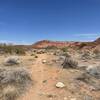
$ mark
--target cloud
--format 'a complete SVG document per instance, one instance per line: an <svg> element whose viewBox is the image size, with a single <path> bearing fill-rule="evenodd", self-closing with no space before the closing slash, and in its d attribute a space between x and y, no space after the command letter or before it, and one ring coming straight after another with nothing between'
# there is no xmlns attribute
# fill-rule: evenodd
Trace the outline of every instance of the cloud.
<svg viewBox="0 0 100 100"><path fill-rule="evenodd" d="M78 33L80 34L76 34L72 35L75 36L73 37L81 41L93 41L99 37L100 37L100 33L86 33L82 34L84 33Z"/></svg>
<svg viewBox="0 0 100 100"><path fill-rule="evenodd" d="M0 43L5 43L10 44L8 43L13 43L15 42L4 40L0 40Z"/></svg>
<svg viewBox="0 0 100 100"><path fill-rule="evenodd" d="M100 35L100 33L84 33L86 34L81 33L79 34L75 34L75 36L82 37L80 36L85 37L99 37Z"/></svg>
<svg viewBox="0 0 100 100"><path fill-rule="evenodd" d="M30 43L23 41L18 42L6 40L0 40L0 43L12 44L19 45L29 45Z"/></svg>

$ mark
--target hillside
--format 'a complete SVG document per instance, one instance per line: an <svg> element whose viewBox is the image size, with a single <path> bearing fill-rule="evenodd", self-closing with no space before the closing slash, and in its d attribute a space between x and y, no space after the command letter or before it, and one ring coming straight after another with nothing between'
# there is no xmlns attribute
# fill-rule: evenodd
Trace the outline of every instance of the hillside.
<svg viewBox="0 0 100 100"><path fill-rule="evenodd" d="M82 43L80 42L75 42L61 41L53 41L45 40L41 40L43 41L39 41L32 45L33 47L38 48L45 48L49 46L54 46L59 48L64 47L69 47L78 46Z"/></svg>
<svg viewBox="0 0 100 100"><path fill-rule="evenodd" d="M64 41L66 42L62 41L53 41L45 40L39 41L32 45L33 48L45 48L49 46L54 46L59 48L66 47L75 47L76 49L76 47L81 49L82 48L86 49L84 48L89 49L93 48L93 49L97 47L99 48L100 46L100 38L96 39L95 41L91 42L72 42Z"/></svg>

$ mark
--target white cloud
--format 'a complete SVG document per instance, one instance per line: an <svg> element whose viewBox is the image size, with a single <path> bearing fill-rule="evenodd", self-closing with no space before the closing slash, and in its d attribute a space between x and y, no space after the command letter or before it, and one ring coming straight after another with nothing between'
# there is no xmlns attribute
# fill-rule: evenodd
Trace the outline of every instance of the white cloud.
<svg viewBox="0 0 100 100"><path fill-rule="evenodd" d="M76 37L77 40L84 41L93 41L97 39L99 36L100 38L100 33L84 33L86 34L81 33L79 34L75 34L73 35L75 39Z"/></svg>
<svg viewBox="0 0 100 100"><path fill-rule="evenodd" d="M100 33L84 33L86 34L81 33L79 34L75 34L75 36L82 37L80 36L85 37L99 37L100 35Z"/></svg>
<svg viewBox="0 0 100 100"><path fill-rule="evenodd" d="M0 43L12 44L21 45L28 45L30 44L24 41L17 42L13 41L5 40L0 40Z"/></svg>

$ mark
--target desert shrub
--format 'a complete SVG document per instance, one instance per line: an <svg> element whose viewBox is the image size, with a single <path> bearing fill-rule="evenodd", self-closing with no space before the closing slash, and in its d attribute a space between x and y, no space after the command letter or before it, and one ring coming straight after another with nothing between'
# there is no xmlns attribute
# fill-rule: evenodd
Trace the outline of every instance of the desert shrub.
<svg viewBox="0 0 100 100"><path fill-rule="evenodd" d="M96 59L100 59L100 50L95 49L93 52L95 60Z"/></svg>
<svg viewBox="0 0 100 100"><path fill-rule="evenodd" d="M100 90L100 66L91 66L93 65L89 66L86 68L86 71L82 72L76 79L85 83L93 87L93 89L98 90Z"/></svg>
<svg viewBox="0 0 100 100"><path fill-rule="evenodd" d="M88 66L86 70L87 72L87 73L95 77L95 78L99 78L100 80L100 66L95 66L97 67L93 66L89 66L89 68Z"/></svg>
<svg viewBox="0 0 100 100"><path fill-rule="evenodd" d="M31 54L31 56L35 57L33 58L37 58L39 57L35 54Z"/></svg>
<svg viewBox="0 0 100 100"><path fill-rule="evenodd" d="M25 50L21 47L10 45L5 45L7 44L3 45L0 45L0 52L4 51L2 52L4 53L11 54L15 54L13 53L21 55L25 54Z"/></svg>
<svg viewBox="0 0 100 100"><path fill-rule="evenodd" d="M34 58L38 58L37 54L36 56L35 54Z"/></svg>
<svg viewBox="0 0 100 100"><path fill-rule="evenodd" d="M100 54L100 50L95 49L93 52L95 54Z"/></svg>
<svg viewBox="0 0 100 100"><path fill-rule="evenodd" d="M64 52L67 52L68 50L68 48L66 47L64 47L60 49Z"/></svg>
<svg viewBox="0 0 100 100"><path fill-rule="evenodd" d="M87 44L83 42L83 44L82 42L79 46L79 49L81 49L86 46L87 46Z"/></svg>
<svg viewBox="0 0 100 100"><path fill-rule="evenodd" d="M65 52L61 55L67 57L71 57L71 55L70 55L66 52Z"/></svg>
<svg viewBox="0 0 100 100"><path fill-rule="evenodd" d="M85 52L81 55L81 59L86 60L87 59L91 59L90 53L89 52Z"/></svg>
<svg viewBox="0 0 100 100"><path fill-rule="evenodd" d="M65 68L77 68L78 64L78 62L70 58L65 58L65 59L62 65L64 69Z"/></svg>
<svg viewBox="0 0 100 100"><path fill-rule="evenodd" d="M7 58L6 57L4 64L5 65L11 66L12 65L16 65L20 64L20 60L19 57L15 56L11 56Z"/></svg>
<svg viewBox="0 0 100 100"><path fill-rule="evenodd" d="M7 53L12 54L13 52L13 47L11 46L6 46L6 45L2 47L5 53Z"/></svg>
<svg viewBox="0 0 100 100"><path fill-rule="evenodd" d="M59 49L55 46L47 46L45 49L47 50L52 49Z"/></svg>
<svg viewBox="0 0 100 100"><path fill-rule="evenodd" d="M32 81L30 75L27 70L23 68L9 69L5 68L7 69L1 68L0 69L0 89L2 89L1 93L0 93L2 96L1 95L1 100L15 100L20 96L27 90L28 86L32 85Z"/></svg>
<svg viewBox="0 0 100 100"><path fill-rule="evenodd" d="M24 55L25 54L25 50L21 48L15 48L15 53L19 55Z"/></svg>
<svg viewBox="0 0 100 100"><path fill-rule="evenodd" d="M31 56L35 56L35 54L31 54Z"/></svg>
<svg viewBox="0 0 100 100"><path fill-rule="evenodd" d="M3 89L3 91L2 96L3 100L16 100L20 94L19 94L17 89L16 88L16 87L9 85Z"/></svg>

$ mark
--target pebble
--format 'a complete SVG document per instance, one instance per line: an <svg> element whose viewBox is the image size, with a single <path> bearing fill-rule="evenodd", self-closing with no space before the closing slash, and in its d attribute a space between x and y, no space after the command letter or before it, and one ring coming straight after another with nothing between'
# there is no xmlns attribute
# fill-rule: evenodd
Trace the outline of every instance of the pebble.
<svg viewBox="0 0 100 100"><path fill-rule="evenodd" d="M59 81L56 85L57 88L61 88L65 87L64 83L60 82Z"/></svg>

